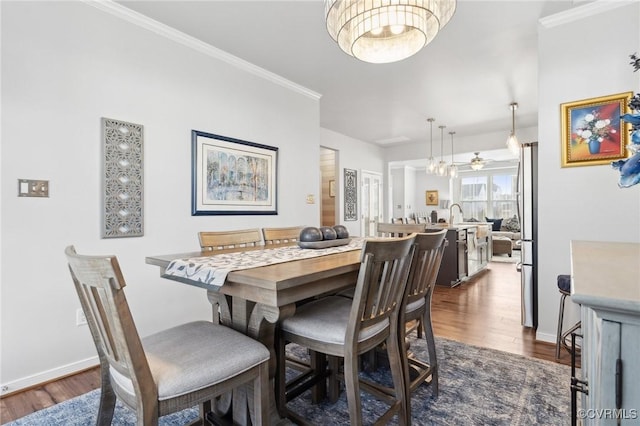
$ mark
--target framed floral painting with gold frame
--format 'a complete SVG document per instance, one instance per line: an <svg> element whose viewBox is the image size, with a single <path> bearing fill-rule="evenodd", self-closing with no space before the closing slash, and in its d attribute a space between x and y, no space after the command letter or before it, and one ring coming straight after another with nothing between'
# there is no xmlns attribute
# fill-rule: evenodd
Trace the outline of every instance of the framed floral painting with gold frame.
<svg viewBox="0 0 640 426"><path fill-rule="evenodd" d="M427 190L425 193L425 201L426 205L437 205L439 204L439 200L438 191L436 190Z"/></svg>
<svg viewBox="0 0 640 426"><path fill-rule="evenodd" d="M584 166L608 164L613 161L626 158L628 154L626 148L628 141L628 125L621 120L620 116L627 112L627 105L632 96L632 91L618 94L565 103L561 104L561 117L562 129L561 133L562 155L562 167Z"/></svg>

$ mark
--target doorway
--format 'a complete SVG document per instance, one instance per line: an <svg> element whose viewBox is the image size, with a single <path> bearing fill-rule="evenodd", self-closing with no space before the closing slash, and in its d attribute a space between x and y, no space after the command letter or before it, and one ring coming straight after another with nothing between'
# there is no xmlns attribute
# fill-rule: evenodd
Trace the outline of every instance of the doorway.
<svg viewBox="0 0 640 426"><path fill-rule="evenodd" d="M337 192L338 187L336 178L337 176L337 161L338 151L328 148L320 147L320 175L321 179L320 216L320 226L333 226L337 224L337 201L339 198Z"/></svg>
<svg viewBox="0 0 640 426"><path fill-rule="evenodd" d="M374 172L362 171L361 190L362 219L361 222L361 236L366 237L373 237L377 235L376 230L376 224L383 221L382 215L383 209L383 196L382 175Z"/></svg>

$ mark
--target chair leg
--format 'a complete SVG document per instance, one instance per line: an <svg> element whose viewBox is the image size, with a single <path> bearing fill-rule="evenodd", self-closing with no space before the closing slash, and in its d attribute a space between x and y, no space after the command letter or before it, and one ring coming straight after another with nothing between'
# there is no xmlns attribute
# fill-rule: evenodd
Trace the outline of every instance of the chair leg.
<svg viewBox="0 0 640 426"><path fill-rule="evenodd" d="M337 378L339 371L341 358L334 356L328 356L328 367L330 371L329 382L329 389L328 391L329 395L329 399L331 403L336 403L339 398L340 388L338 377Z"/></svg>
<svg viewBox="0 0 640 426"><path fill-rule="evenodd" d="M116 396L110 381L108 361L107 363L106 359L103 363L101 359L101 389L100 400L97 423L98 426L110 426L112 422L116 400Z"/></svg>
<svg viewBox="0 0 640 426"><path fill-rule="evenodd" d="M275 337L275 348L277 364L276 370L275 381L276 404L278 412L281 417L286 417L286 369L285 342L278 330L276 330Z"/></svg>
<svg viewBox="0 0 640 426"><path fill-rule="evenodd" d="M269 393L267 390L269 386L269 363L265 361L259 368L259 375L253 382L253 415L251 419L254 426L269 425Z"/></svg>
<svg viewBox="0 0 640 426"><path fill-rule="evenodd" d="M360 395L358 373L358 356L356 355L350 354L344 358L344 379L348 405L350 422L351 425L362 425L362 412Z"/></svg>
<svg viewBox="0 0 640 426"><path fill-rule="evenodd" d="M562 334L563 318L564 314L565 300L568 294L563 293L561 297L559 309L558 325L557 330L556 353L556 359L559 359L560 355L561 338Z"/></svg>
<svg viewBox="0 0 640 426"><path fill-rule="evenodd" d="M410 408L409 395L407 395L408 387L408 380L405 373L408 373L406 358L406 349L403 343L402 348L405 352L402 355L399 343L400 339L397 334L392 333L387 339L387 350L391 372L392 374L394 391L396 402L399 406L398 416L400 426L408 425L411 414ZM404 342L404 333L401 333L401 337Z"/></svg>
<svg viewBox="0 0 640 426"><path fill-rule="evenodd" d="M426 339L429 358L429 364L431 371L431 386L433 390L432 396L437 399L439 395L438 372L438 366L435 341L431 319L430 304L430 300L428 300L427 308L425 311L423 323L425 324L425 341Z"/></svg>

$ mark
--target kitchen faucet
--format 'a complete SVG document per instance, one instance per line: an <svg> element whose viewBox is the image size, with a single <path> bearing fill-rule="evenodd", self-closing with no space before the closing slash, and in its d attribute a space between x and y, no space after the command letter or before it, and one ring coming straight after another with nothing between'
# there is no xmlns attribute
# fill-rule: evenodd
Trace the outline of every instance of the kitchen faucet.
<svg viewBox="0 0 640 426"><path fill-rule="evenodd" d="M450 225L453 225L454 221L453 212L453 207L456 206L457 206L460 211L461 216L465 216L463 215L463 211L461 207L458 203L453 203L450 207L449 209L450 213L449 219Z"/></svg>

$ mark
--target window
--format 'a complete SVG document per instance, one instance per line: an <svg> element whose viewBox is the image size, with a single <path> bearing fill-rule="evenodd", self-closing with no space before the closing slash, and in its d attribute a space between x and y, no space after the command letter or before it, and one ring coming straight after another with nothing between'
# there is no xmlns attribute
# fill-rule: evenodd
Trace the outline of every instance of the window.
<svg viewBox="0 0 640 426"><path fill-rule="evenodd" d="M473 218L483 222L486 217L493 218L508 218L517 215L517 184L516 168L512 170L506 170L484 171L483 173L462 175L456 182L459 186L458 190L459 198L464 214L464 220Z"/></svg>

